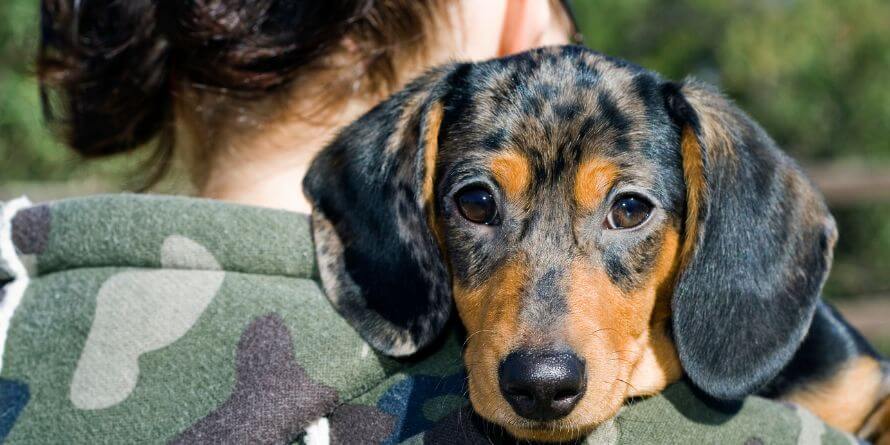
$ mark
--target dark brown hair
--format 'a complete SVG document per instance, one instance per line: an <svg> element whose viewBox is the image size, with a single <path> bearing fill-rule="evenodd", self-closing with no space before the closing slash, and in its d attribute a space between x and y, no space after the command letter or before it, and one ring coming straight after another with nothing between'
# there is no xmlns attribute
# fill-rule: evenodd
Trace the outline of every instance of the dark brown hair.
<svg viewBox="0 0 890 445"><path fill-rule="evenodd" d="M373 90L384 91L399 83L397 64L400 57L416 53L423 48L425 30L442 0L43 0L38 66L45 117L72 149L89 159L124 152L155 141L154 173L147 181L153 182L168 166L172 157L174 90L183 86L250 100L267 97L305 75L324 69L338 49L348 49L353 69L339 70L336 80L347 86L360 81ZM349 86L332 91L350 91Z"/></svg>

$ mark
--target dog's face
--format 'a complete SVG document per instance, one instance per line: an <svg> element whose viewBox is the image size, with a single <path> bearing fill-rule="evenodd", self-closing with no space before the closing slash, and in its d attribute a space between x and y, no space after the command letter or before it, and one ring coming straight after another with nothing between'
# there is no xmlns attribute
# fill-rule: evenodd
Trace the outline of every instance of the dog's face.
<svg viewBox="0 0 890 445"><path fill-rule="evenodd" d="M485 80L487 84L457 99L463 106L445 112L436 165L437 176L432 225L450 272L454 302L468 333L465 355L472 403L482 416L509 427L513 434L525 438L548 438L561 431L583 431L614 415L628 394L639 395L660 389L682 374L668 332L670 298L679 261L685 194L676 131L660 97L659 80L600 59L584 68L571 66L578 61L567 59L537 62L537 69L522 70L536 62L518 58L515 66ZM591 82L592 71L609 81ZM521 73L522 85L515 85L515 74Z"/></svg>
<svg viewBox="0 0 890 445"><path fill-rule="evenodd" d="M573 47L542 50L476 65L458 65L429 73L348 128L317 158L304 183L314 207L313 224L323 282L333 303L374 347L393 355L408 355L433 339L446 321L453 301L468 332L465 353L471 402L478 413L521 438L554 441L574 438L614 415L627 397L655 393L685 373L704 391L718 398L737 398L753 391L778 372L801 340L828 266L834 228L821 199L759 128L718 95L695 85L675 85L642 68Z"/></svg>

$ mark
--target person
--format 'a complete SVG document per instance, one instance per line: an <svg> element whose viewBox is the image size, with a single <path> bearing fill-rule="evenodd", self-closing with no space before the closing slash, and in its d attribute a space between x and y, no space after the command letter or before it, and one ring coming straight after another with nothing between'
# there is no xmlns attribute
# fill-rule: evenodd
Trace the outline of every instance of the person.
<svg viewBox="0 0 890 445"><path fill-rule="evenodd" d="M543 0L334 0L323 2L276 0L126 1L44 0L38 66L47 120L71 149L88 158L150 150L145 179L149 184L181 161L201 199L139 195L106 195L33 205L24 198L3 205L0 227L0 357L0 440L12 443L91 442L362 443L444 443L510 440L473 414L466 401L459 329L416 357L398 360L374 353L329 305L320 288L307 218L296 213L310 211L299 186L311 158L343 127L424 70L450 60L482 60L545 45L568 43L576 33L566 2ZM682 381L660 395L629 406L587 438L590 443L680 442L698 437L725 444L813 439L837 444L848 439L804 411L754 397L729 410L711 405Z"/></svg>
<svg viewBox="0 0 890 445"><path fill-rule="evenodd" d="M240 203L308 212L309 208L299 187L309 161L337 131L429 67L453 60L482 60L547 45L568 43L576 32L563 3L550 0L443 1L356 1L306 2L275 0L185 2L177 6L151 0L124 2L83 1L75 11L70 0L46 0L44 38L38 65L45 96L57 98L62 105L47 114L69 147L87 157L105 156L153 147L154 172L163 172L179 154L199 196Z"/></svg>

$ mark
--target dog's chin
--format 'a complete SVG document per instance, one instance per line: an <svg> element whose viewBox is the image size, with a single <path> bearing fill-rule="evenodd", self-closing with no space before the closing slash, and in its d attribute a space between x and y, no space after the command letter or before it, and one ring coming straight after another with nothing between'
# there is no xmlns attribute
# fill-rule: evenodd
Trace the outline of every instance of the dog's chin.
<svg viewBox="0 0 890 445"><path fill-rule="evenodd" d="M537 422L522 418L511 412L505 415L501 414L496 420L482 414L488 421L502 427L512 436L517 439L539 442L548 442L552 443L571 442L587 436L603 423L616 415L619 408L613 410L605 410L595 419L590 416L584 416L583 421L577 413L573 413L564 418L547 422Z"/></svg>
<svg viewBox="0 0 890 445"><path fill-rule="evenodd" d="M562 425L562 422L545 422L533 424L530 421L528 426L504 425L504 427L510 435L517 439L540 442L562 443L574 441L586 436L594 430L598 425L594 424L584 426L572 425Z"/></svg>

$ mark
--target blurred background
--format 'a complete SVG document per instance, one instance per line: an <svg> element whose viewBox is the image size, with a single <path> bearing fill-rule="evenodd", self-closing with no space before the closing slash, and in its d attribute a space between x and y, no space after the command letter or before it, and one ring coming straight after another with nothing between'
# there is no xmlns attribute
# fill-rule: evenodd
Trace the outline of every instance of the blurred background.
<svg viewBox="0 0 890 445"><path fill-rule="evenodd" d="M575 9L588 47L633 61L678 80L689 74L720 86L761 124L803 166L825 194L839 225L840 237L825 294L886 353L890 354L890 84L890 0L575 0ZM24 194L37 201L102 192L129 190L139 185L131 182L143 159L131 154L101 161L81 162L59 145L43 125L32 63L38 43L39 0L1 0L0 5L0 201ZM152 191L164 193L189 193L186 182L175 171Z"/></svg>

